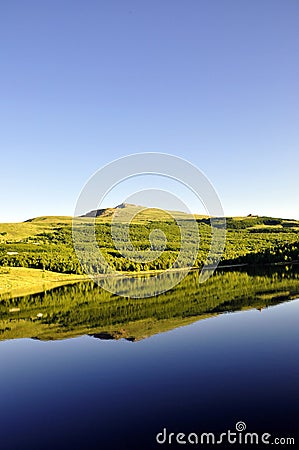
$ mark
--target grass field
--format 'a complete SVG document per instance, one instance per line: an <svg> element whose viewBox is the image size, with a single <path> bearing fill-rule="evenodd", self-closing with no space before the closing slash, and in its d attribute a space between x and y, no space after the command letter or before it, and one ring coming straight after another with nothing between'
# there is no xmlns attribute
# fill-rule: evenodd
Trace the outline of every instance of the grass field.
<svg viewBox="0 0 299 450"><path fill-rule="evenodd" d="M68 274L64 274L46 271L39 269L34 269L19 267L0 267L0 299L8 296L11 298L21 295L31 294L51 289L63 285L80 281L87 278L83 275Z"/></svg>

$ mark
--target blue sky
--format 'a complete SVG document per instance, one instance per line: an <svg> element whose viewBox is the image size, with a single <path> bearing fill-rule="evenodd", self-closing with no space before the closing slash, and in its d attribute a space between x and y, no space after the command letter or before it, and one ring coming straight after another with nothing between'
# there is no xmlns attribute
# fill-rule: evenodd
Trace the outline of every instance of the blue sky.
<svg viewBox="0 0 299 450"><path fill-rule="evenodd" d="M129 154L149 151L169 153L185 158L200 168L212 182L221 200L226 215L240 215L252 213L298 218L299 114L299 4L297 0L158 0L60 1L6 0L0 4L0 96L1 200L0 221L17 221L40 215L73 214L76 200L85 182L97 169L114 159ZM119 191L110 200L119 203L123 200Z"/></svg>

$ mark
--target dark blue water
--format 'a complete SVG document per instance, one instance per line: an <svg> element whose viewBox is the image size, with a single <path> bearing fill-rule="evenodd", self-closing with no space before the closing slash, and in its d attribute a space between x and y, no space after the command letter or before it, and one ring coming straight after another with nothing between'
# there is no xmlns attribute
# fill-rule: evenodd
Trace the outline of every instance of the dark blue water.
<svg viewBox="0 0 299 450"><path fill-rule="evenodd" d="M260 311L256 310L226 314L205 320L137 342L129 342L125 340L105 341L85 336L67 340L45 342L27 339L0 342L1 369L0 374L1 397L0 422L1 435L0 448L6 450L80 449L84 450L101 449L145 449L182 447L182 445L157 444L155 436L165 428L167 432L198 433L206 432L219 433L235 429L236 422L245 421L248 432L271 433L271 438L292 436L298 439L299 385L299 299ZM241 448L237 444L229 448ZM190 444L183 447L197 447Z"/></svg>

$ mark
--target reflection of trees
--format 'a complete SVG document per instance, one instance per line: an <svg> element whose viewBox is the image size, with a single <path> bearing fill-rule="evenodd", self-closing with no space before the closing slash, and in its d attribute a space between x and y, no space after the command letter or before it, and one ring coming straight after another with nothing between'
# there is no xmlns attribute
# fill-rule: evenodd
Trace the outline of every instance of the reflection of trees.
<svg viewBox="0 0 299 450"><path fill-rule="evenodd" d="M2 301L0 305L0 328L4 337L9 329L19 321L29 322L36 327L36 330L54 327L61 333L72 331L80 333L85 329L92 333L103 331L107 328L117 330L129 323L150 320L158 322L189 318L229 311L233 311L248 308L263 308L290 298L299 292L299 271L296 266L270 268L269 270L245 269L232 271L218 270L213 277L202 284L198 284L198 271L193 271L178 285L173 289L158 296L144 299L135 299L120 297L109 293L90 282L84 282L69 286L54 289L45 293ZM140 281L137 276L126 281L121 281L117 279L113 281L118 289L122 289L124 294L129 285L136 290L140 289ZM8 310L13 308L21 308L15 317ZM177 277L177 273L169 273L168 277ZM38 319L37 314L43 312L43 317Z"/></svg>

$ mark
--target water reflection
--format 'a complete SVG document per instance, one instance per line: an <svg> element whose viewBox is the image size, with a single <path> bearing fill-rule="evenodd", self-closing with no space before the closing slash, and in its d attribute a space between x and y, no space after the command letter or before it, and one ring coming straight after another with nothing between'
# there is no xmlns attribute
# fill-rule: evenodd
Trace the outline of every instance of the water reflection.
<svg viewBox="0 0 299 450"><path fill-rule="evenodd" d="M158 296L144 299L133 299L121 297L108 293L92 282L84 282L54 289L44 293L11 299L3 299L0 303L0 339L31 338L43 340L54 340L87 334L99 339L117 339L124 338L131 341L139 340L143 338L222 313L254 308L260 311L267 307L296 297L299 292L299 265L256 268L241 268L233 270L219 270L206 282L202 284L198 283L198 272L192 272L178 285L173 289ZM122 283L121 291L125 294L126 290L139 289L138 277L125 281L115 280L115 283ZM176 272L168 275L176 278Z"/></svg>

